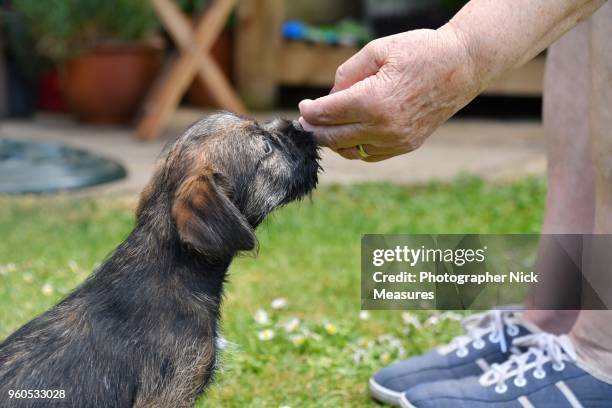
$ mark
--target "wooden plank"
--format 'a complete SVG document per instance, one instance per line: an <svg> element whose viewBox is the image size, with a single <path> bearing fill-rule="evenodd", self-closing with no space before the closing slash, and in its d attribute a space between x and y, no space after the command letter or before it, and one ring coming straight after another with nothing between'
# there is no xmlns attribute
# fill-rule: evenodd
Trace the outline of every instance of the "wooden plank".
<svg viewBox="0 0 612 408"><path fill-rule="evenodd" d="M485 95L518 96L541 96L543 92L543 83L545 67L545 56L540 56L528 62L523 66L515 70L510 72L493 82L483 93Z"/></svg>
<svg viewBox="0 0 612 408"><path fill-rule="evenodd" d="M307 44L302 42L288 41L283 43L279 53L278 69L279 81L285 85L305 86L328 87L333 86L335 76L335 72L338 66L348 59L360 49L353 47L333 46L321 44Z"/></svg>
<svg viewBox="0 0 612 408"><path fill-rule="evenodd" d="M237 25L235 49L235 64L234 68L237 86L239 92L242 98L248 106L259 109L269 108L275 105L277 97L277 77L278 51L281 39L281 26L284 16L284 0L240 0L237 15Z"/></svg>
<svg viewBox="0 0 612 408"><path fill-rule="evenodd" d="M151 90L143 106L141 117L137 125L136 136L139 140L147 140L157 137L173 112L176 110L182 96L193 80L196 73L196 64L192 53L183 53L171 59ZM194 41L198 45L200 50L208 51L222 28L237 0L217 0L197 19ZM159 12L168 8L168 0L151 0ZM176 25L177 17L170 17ZM182 31L179 36L186 36ZM191 27L190 23L185 27Z"/></svg>
<svg viewBox="0 0 612 408"><path fill-rule="evenodd" d="M326 88L332 88L337 67L357 52L359 48L345 47L337 47L317 44L311 45L305 43L288 41L283 43L279 52L278 81L284 85L301 86L312 86ZM505 75L492 83L482 94L489 95L536 96L541 96L543 89L543 79L545 63L545 58L541 56L529 62L522 67Z"/></svg>

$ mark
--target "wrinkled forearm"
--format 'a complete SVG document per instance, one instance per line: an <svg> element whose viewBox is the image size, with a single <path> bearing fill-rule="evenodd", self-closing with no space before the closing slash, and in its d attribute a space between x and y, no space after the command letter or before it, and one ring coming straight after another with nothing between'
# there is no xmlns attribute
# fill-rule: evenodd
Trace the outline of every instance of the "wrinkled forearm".
<svg viewBox="0 0 612 408"><path fill-rule="evenodd" d="M480 89L484 89L491 80L510 70L520 66L534 57L579 22L594 13L606 0L472 0L439 30L453 33L465 46L469 56L474 79Z"/></svg>

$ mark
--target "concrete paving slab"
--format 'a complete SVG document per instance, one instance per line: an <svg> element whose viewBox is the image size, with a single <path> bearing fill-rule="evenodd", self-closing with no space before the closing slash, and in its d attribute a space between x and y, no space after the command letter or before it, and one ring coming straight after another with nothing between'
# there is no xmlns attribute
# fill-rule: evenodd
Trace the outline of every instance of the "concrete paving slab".
<svg viewBox="0 0 612 408"><path fill-rule="evenodd" d="M321 183L389 182L403 184L425 183L432 181L449 181L462 174L472 174L491 180L502 180L519 178L528 175L542 175L545 171L545 146L541 124L534 121L461 120L452 120L438 129L422 147L415 152L378 163L370 163L346 160L326 149L323 154L322 164L325 171L321 178ZM166 143L176 137L187 127L207 113L197 109L181 109L174 116L167 130L160 139L145 143L136 141L133 137L132 130L127 128L105 128L81 125L64 116L41 115L32 120L5 120L0 125L0 135L15 138L60 142L88 150L120 162L128 169L128 177L124 180L85 190L85 193L135 193L141 190L150 176L155 162ZM295 111L255 113L257 120L265 120L275 116L294 118L299 114Z"/></svg>

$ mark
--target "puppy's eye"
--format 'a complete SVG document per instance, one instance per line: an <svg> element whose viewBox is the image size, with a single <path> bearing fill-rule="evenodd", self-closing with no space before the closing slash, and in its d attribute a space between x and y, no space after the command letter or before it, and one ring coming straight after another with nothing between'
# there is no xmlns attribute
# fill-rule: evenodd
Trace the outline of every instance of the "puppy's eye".
<svg viewBox="0 0 612 408"><path fill-rule="evenodd" d="M273 149L271 142L267 140L263 140L264 155L269 155L272 153Z"/></svg>

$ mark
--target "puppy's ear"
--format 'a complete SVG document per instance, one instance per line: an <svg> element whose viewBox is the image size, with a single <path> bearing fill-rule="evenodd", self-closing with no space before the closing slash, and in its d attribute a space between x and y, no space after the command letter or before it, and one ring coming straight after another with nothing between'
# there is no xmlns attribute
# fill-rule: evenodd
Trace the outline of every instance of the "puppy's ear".
<svg viewBox="0 0 612 408"><path fill-rule="evenodd" d="M215 180L215 176L211 173L203 175L190 176L181 183L176 193L173 205L172 212L180 238L185 243L190 245L199 252L214 259L224 259L232 256L238 251L255 249L256 239L253 230L245 218L227 196L223 188Z"/></svg>

